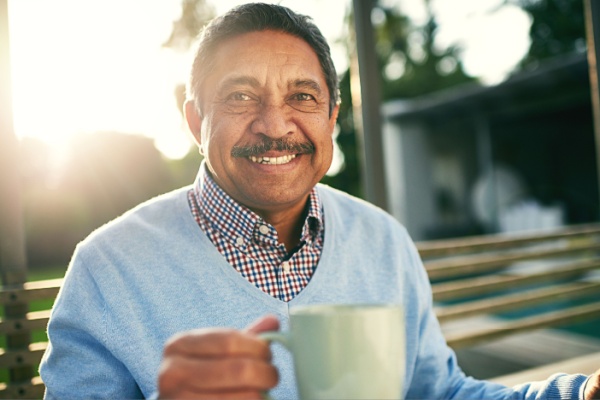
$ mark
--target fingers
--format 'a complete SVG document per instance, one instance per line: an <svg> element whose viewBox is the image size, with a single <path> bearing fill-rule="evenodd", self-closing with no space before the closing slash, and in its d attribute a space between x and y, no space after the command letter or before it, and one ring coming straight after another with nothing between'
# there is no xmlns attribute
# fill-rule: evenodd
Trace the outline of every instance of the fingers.
<svg viewBox="0 0 600 400"><path fill-rule="evenodd" d="M228 329L201 329L185 332L175 336L165 345L158 381L160 398L222 398L226 399L241 398L262 398L262 394L277 385L278 379L278 372L271 362L271 352L267 342L259 338L256 334L265 331L279 329L279 322L274 316L266 316L254 322L243 331Z"/></svg>
<svg viewBox="0 0 600 400"><path fill-rule="evenodd" d="M584 395L584 400L589 400L600 399L600 369L595 372L595 373L591 375L586 385Z"/></svg>
<svg viewBox="0 0 600 400"><path fill-rule="evenodd" d="M275 316L271 315L267 315L257 320L247 327L244 331L249 333L253 333L255 334L268 331L274 331L279 330L279 321Z"/></svg>
<svg viewBox="0 0 600 400"><path fill-rule="evenodd" d="M165 360L159 374L159 386L163 395L170 398L169 393L174 393L184 387L189 391L196 394L205 393L217 394L218 393L252 391L259 393L275 386L278 381L278 374L276 368L267 361L250 358L235 358L201 359L175 356Z"/></svg>
<svg viewBox="0 0 600 400"><path fill-rule="evenodd" d="M178 393L177 396L167 396L164 398L173 399L177 399L184 400L188 399L193 400L235 400L239 399L248 400L265 400L264 393L257 391L241 390L241 391L222 393L199 393L187 391Z"/></svg>
<svg viewBox="0 0 600 400"><path fill-rule="evenodd" d="M184 355L188 357L253 357L265 360L270 360L271 356L270 348L266 342L252 335L249 335L239 331L222 329L212 329L210 330L196 330L183 333L172 338L166 345L164 351L164 356L167 357L171 355Z"/></svg>

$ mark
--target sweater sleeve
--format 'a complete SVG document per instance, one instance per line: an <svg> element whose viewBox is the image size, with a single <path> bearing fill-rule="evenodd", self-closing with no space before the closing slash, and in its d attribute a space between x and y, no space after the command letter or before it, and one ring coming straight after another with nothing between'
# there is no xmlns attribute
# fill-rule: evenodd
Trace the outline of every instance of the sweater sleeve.
<svg viewBox="0 0 600 400"><path fill-rule="evenodd" d="M411 366L412 370L411 380L407 383L408 389L406 399L509 399L513 400L570 399L581 399L582 387L588 377L580 375L555 374L544 381L527 383L511 388L498 384L467 377L457 364L455 353L447 345L432 306L431 285L414 244L407 236L410 266L407 276L409 297L406 302L417 309L411 315L414 321L407 320L407 327L417 339L413 341L416 358Z"/></svg>
<svg viewBox="0 0 600 400"><path fill-rule="evenodd" d="M40 374L46 386L45 399L82 398L139 398L143 397L135 381L125 366L109 351L104 300L90 271L95 267L94 259L81 246L75 253L52 311L48 330L49 344L40 365Z"/></svg>

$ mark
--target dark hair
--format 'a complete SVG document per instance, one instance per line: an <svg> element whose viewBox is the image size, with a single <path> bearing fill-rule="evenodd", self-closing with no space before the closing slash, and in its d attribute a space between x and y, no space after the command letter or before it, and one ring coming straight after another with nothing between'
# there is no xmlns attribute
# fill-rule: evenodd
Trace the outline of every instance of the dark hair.
<svg viewBox="0 0 600 400"><path fill-rule="evenodd" d="M330 95L330 114L339 100L338 78L331 57L329 46L321 32L308 16L298 14L287 8L279 5L260 3L251 3L241 5L232 9L225 14L212 20L203 30L199 38L187 88L188 99L195 99L196 107L200 107L198 96L203 81L213 68L214 53L223 41L242 34L265 30L273 30L287 33L302 39L310 45L318 57Z"/></svg>

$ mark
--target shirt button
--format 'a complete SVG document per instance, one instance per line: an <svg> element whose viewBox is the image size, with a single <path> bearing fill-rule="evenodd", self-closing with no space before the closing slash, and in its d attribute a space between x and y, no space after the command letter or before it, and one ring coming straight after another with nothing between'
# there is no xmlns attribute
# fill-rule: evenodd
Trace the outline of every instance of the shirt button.
<svg viewBox="0 0 600 400"><path fill-rule="evenodd" d="M261 234L266 235L268 232L269 234L269 227L265 225L261 225L259 228L260 233L263 233Z"/></svg>
<svg viewBox="0 0 600 400"><path fill-rule="evenodd" d="M281 265L285 273L289 273L291 268L290 263L286 261L284 261Z"/></svg>
<svg viewBox="0 0 600 400"><path fill-rule="evenodd" d="M244 244L244 238L240 236L236 238L236 245L241 246Z"/></svg>

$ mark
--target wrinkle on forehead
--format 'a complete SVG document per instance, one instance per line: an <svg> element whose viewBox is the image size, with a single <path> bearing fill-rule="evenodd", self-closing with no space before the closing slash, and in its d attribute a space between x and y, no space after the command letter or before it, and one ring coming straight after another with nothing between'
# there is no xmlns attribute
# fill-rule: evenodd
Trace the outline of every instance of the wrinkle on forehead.
<svg viewBox="0 0 600 400"><path fill-rule="evenodd" d="M272 88L280 91L301 90L308 90L319 97L329 97L329 92L322 68L314 49L302 39L288 34L272 31L260 31L240 35L223 42L219 49L215 54L212 71L207 77L205 89L211 86L215 90L214 94L226 92L228 88ZM202 93L211 98L210 91Z"/></svg>

